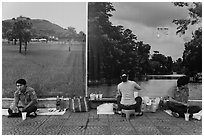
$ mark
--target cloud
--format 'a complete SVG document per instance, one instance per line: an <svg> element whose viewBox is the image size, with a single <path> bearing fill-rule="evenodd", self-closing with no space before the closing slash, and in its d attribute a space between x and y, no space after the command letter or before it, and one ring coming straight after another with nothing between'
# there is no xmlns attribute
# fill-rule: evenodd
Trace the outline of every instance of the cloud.
<svg viewBox="0 0 204 137"><path fill-rule="evenodd" d="M151 27L163 26L168 25L166 26L172 25L173 18L174 19L188 18L188 14L187 9L174 6L173 3L167 2L132 2L122 3L118 2L120 3L113 3L113 5L116 10L116 11L112 13L114 18L118 20L124 20L142 24Z"/></svg>
<svg viewBox="0 0 204 137"><path fill-rule="evenodd" d="M148 2L139 3L139 2L130 3L130 2L126 3L122 2L124 3L113 3L113 5L116 10L117 11L112 12L112 16L113 15L110 19L113 25L120 25L124 26L125 29L131 29L138 39L138 41L142 41L146 44L150 44L152 53L155 49L166 56L170 56L175 60L176 60L182 56L184 49L184 43L185 41L190 39L191 38L191 34L193 29L189 28L186 35L181 36L177 35L176 34L177 29L176 31L177 26L176 25L172 23L173 19L178 19L187 18L188 16L188 11L187 9L174 6L173 3L167 2L169 3L165 2L161 3L157 2L152 3ZM164 35L163 36L161 32L158 32L157 27L168 27L168 35ZM158 38L158 33L161 33L159 37Z"/></svg>

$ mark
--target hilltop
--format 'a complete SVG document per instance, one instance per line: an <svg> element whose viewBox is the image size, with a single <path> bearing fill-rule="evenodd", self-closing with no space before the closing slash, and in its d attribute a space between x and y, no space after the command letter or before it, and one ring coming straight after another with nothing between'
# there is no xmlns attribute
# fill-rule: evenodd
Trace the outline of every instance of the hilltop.
<svg viewBox="0 0 204 137"><path fill-rule="evenodd" d="M40 34L54 36L62 37L66 34L66 30L61 27L58 25L52 23L46 20L36 19L32 19L31 21L32 25L32 29L34 32L35 30L37 34Z"/></svg>
<svg viewBox="0 0 204 137"><path fill-rule="evenodd" d="M76 32L70 31L72 30L65 29L58 25L50 22L51 21L40 19L31 19L32 26L32 30L31 30L33 35L32 36L33 38L40 37L45 37L54 36L59 38L60 39L69 39L73 38L76 39L80 39L81 35ZM12 28L13 21L11 19L9 20L3 20L2 23L2 33L3 37L4 37L7 31Z"/></svg>

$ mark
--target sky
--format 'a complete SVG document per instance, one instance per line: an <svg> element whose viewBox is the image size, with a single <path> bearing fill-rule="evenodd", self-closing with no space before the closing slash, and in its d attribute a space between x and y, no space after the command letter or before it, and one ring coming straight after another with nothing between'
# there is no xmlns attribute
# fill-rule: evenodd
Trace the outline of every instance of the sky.
<svg viewBox="0 0 204 137"><path fill-rule="evenodd" d="M86 32L86 2L2 2L2 20L15 18L21 16L30 17L28 18L35 19L43 19L47 20L64 28L70 27L70 26L75 28L77 32L81 31Z"/></svg>
<svg viewBox="0 0 204 137"><path fill-rule="evenodd" d="M188 10L184 8L174 6L172 2L138 2L113 2L113 5L116 11L112 11L111 14L113 15L110 19L113 25L117 26L118 25L122 25L126 29L131 29L136 36L138 41L142 41L146 44L149 44L151 47L151 54L153 54L153 51L158 51L162 54L166 56L171 56L174 61L178 59L183 57L182 56L184 49L184 42L190 40L192 36L191 33L197 26L190 27L186 33L186 34L182 36L176 35L176 29L178 26L171 22L175 19L180 19L184 18L185 19L189 17ZM158 31L157 27L167 28L169 31Z"/></svg>

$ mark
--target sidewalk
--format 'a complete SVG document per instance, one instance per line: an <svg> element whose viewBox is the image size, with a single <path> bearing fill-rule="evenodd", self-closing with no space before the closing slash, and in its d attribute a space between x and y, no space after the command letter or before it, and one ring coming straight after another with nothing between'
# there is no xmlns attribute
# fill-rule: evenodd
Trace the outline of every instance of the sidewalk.
<svg viewBox="0 0 204 137"><path fill-rule="evenodd" d="M175 118L170 116L163 111L159 111L155 113L144 113L144 115L140 117L132 117L129 121L117 114L111 115L101 115L97 116L96 110L91 110L90 112L78 113L74 113L67 111L64 115L60 116L38 116L35 118L28 118L24 121L20 118L8 118L5 116L2 117L2 134L5 135L117 135L176 135L202 135L202 121L192 120L187 122L182 118Z"/></svg>

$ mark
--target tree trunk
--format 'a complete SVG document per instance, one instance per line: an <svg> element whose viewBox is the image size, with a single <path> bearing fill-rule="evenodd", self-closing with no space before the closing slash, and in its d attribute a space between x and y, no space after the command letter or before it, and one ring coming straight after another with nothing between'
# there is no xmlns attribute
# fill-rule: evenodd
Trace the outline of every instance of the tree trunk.
<svg viewBox="0 0 204 137"><path fill-rule="evenodd" d="M25 43L25 56L27 52L27 40Z"/></svg>
<svg viewBox="0 0 204 137"><path fill-rule="evenodd" d="M19 53L21 53L22 42L23 41L19 39Z"/></svg>
<svg viewBox="0 0 204 137"><path fill-rule="evenodd" d="M14 45L16 45L17 41L17 39L14 40Z"/></svg>

